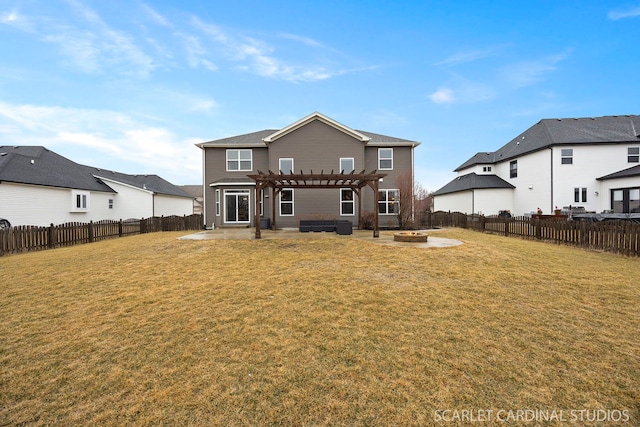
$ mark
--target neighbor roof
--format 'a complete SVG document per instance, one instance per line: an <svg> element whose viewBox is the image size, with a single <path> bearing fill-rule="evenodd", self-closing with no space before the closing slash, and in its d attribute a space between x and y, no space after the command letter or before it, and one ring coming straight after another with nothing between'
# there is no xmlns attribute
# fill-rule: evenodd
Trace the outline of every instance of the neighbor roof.
<svg viewBox="0 0 640 427"><path fill-rule="evenodd" d="M476 189L497 189L502 188L509 189L513 189L516 187L495 175L479 175L475 173L470 173L468 174L457 177L432 194L435 196Z"/></svg>
<svg viewBox="0 0 640 427"><path fill-rule="evenodd" d="M384 135L366 131L352 129L345 126L328 117L316 112L280 130L268 129L250 133L195 144L200 148L216 147L227 148L244 148L263 147L281 137L315 120L318 120L324 123L342 131L368 145L375 146L416 146L420 144L419 142Z"/></svg>
<svg viewBox="0 0 640 427"><path fill-rule="evenodd" d="M587 118L543 119L522 133L495 152L482 152L475 155L454 170L459 171L474 165L497 163L515 158L531 152L542 150L555 145L606 144L626 143L631 142L636 143L640 142L640 115L626 115L622 116L610 116Z"/></svg>
<svg viewBox="0 0 640 427"><path fill-rule="evenodd" d="M111 180L160 194L192 198L190 194L180 189L157 175L131 175L103 169L78 164L41 146L0 146L0 181L93 191L115 193L117 192L101 179Z"/></svg>
<svg viewBox="0 0 640 427"><path fill-rule="evenodd" d="M637 176L640 176L640 165L637 165L608 175L597 178L597 180L604 180L620 178L625 178Z"/></svg>

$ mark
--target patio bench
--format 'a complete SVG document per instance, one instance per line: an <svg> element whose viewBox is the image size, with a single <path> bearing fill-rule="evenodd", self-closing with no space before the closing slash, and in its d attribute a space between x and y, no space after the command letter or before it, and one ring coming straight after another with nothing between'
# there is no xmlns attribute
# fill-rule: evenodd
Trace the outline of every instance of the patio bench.
<svg viewBox="0 0 640 427"><path fill-rule="evenodd" d="M352 234L352 222L347 220L299 220L299 232L319 232L323 231L328 232L335 232L340 235L348 235Z"/></svg>

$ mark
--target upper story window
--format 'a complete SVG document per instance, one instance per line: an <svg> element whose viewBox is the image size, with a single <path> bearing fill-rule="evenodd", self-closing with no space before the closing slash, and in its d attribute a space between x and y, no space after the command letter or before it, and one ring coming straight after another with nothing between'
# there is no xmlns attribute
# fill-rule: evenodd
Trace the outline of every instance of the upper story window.
<svg viewBox="0 0 640 427"><path fill-rule="evenodd" d="M573 149L561 149L561 164L573 164Z"/></svg>
<svg viewBox="0 0 640 427"><path fill-rule="evenodd" d="M379 148L378 153L378 170L393 170L393 148Z"/></svg>
<svg viewBox="0 0 640 427"><path fill-rule="evenodd" d="M294 159L292 158L280 158L279 161L279 170L284 174L292 174L294 170Z"/></svg>
<svg viewBox="0 0 640 427"><path fill-rule="evenodd" d="M492 167L490 166L483 166L483 172L490 172L492 171Z"/></svg>
<svg viewBox="0 0 640 427"><path fill-rule="evenodd" d="M346 174L350 173L354 171L354 158L340 158L340 169L341 173L345 173Z"/></svg>
<svg viewBox="0 0 640 427"><path fill-rule="evenodd" d="M510 162L510 178L516 178L518 174L518 169L517 160L515 160Z"/></svg>
<svg viewBox="0 0 640 427"><path fill-rule="evenodd" d="M628 147L628 163L639 163L640 161L640 147Z"/></svg>
<svg viewBox="0 0 640 427"><path fill-rule="evenodd" d="M253 169L252 164L252 149L227 149L226 152L226 159L227 171L250 171Z"/></svg>

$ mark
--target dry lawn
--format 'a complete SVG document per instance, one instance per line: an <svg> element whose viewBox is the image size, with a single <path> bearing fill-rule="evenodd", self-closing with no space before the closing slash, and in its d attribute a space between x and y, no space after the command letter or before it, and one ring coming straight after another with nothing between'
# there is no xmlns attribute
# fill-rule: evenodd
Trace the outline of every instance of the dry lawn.
<svg viewBox="0 0 640 427"><path fill-rule="evenodd" d="M579 422L570 425L640 425L640 288L637 259L461 230L444 230L437 235L464 240L463 246L443 249L400 249L348 238L246 241L177 241L181 233L156 233L49 251L0 257L0 425L107 425L227 426L244 425L347 426L458 425L437 420L436 410L493 410L493 421L474 425L566 425L558 422L501 423L496 421L496 411L601 409L628 413L628 421L599 423Z"/></svg>

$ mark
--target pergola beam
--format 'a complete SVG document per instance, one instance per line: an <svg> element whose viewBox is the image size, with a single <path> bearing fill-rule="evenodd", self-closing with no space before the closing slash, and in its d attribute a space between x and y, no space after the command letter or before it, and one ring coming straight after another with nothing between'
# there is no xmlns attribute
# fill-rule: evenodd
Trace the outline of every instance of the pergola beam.
<svg viewBox="0 0 640 427"><path fill-rule="evenodd" d="M378 196L379 180L387 175L375 172L375 170L370 173L363 171L359 173L336 173L332 171L326 175L323 170L318 174L312 171L308 174L302 173L293 173L286 174L281 171L277 174L269 170L268 174L261 171L256 174L246 175L256 182L256 201L259 200L260 191L269 188L273 188L272 213L273 228L275 229L275 200L277 195L282 189L289 188L293 189L300 188L317 189L338 188L348 188L354 191L358 198L358 210L359 226L361 221L361 189L367 185L374 190L374 226L373 237L379 237L378 214ZM260 214L257 202L256 204L255 215L256 230L255 235L256 240L261 238L260 225Z"/></svg>

